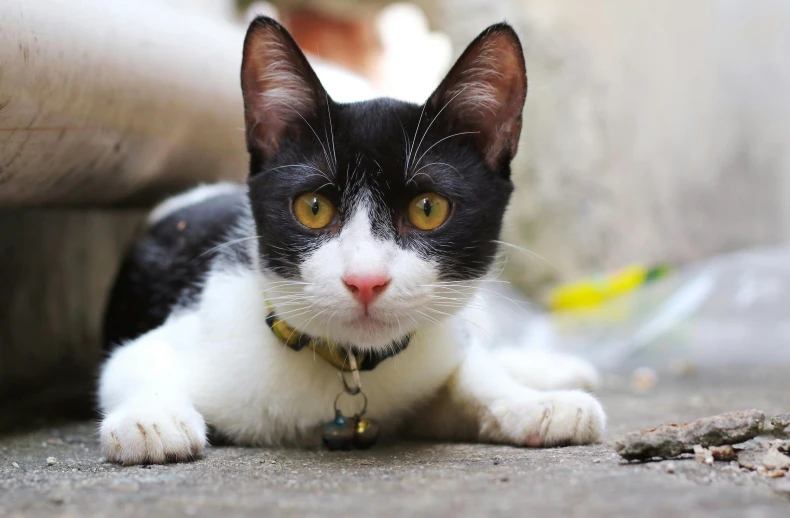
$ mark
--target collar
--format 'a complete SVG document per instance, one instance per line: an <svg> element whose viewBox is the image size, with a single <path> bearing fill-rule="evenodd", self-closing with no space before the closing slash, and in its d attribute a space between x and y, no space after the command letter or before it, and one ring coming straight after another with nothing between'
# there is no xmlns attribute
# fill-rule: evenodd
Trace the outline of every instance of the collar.
<svg viewBox="0 0 790 518"><path fill-rule="evenodd" d="M283 320L278 318L273 308L269 304L269 312L266 318L267 323L274 335L292 350L299 351L307 347L323 358L326 362L341 371L350 372L352 368L347 359L349 349L340 345L319 337L314 337L298 331L289 325ZM381 362L403 351L410 344L411 333L394 342L384 351L360 351L350 348L350 352L354 355L359 371L371 371Z"/></svg>

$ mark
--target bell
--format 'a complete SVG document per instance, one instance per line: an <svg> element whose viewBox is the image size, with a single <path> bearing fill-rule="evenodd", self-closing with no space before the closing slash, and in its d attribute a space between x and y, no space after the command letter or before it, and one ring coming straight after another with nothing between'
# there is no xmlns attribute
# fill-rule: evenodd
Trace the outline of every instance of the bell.
<svg viewBox="0 0 790 518"><path fill-rule="evenodd" d="M355 440L355 421L344 418L338 411L334 420L325 424L323 428L323 432L322 436L324 445L330 450L349 450L354 446Z"/></svg>
<svg viewBox="0 0 790 518"><path fill-rule="evenodd" d="M378 425L373 421L365 417L359 417L356 422L354 437L354 444L357 448L362 449L370 448L372 446L376 443L380 429Z"/></svg>

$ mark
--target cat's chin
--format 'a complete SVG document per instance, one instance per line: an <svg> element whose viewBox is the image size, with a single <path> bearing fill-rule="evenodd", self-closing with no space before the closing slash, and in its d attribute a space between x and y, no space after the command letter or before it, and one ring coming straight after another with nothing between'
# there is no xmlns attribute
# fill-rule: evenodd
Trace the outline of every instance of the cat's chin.
<svg viewBox="0 0 790 518"><path fill-rule="evenodd" d="M324 338L334 342L348 344L363 350L389 350L394 342L400 340L414 330L401 325L370 315L361 316L337 321L335 325L323 329L328 332ZM319 330L323 327L319 324L315 326Z"/></svg>
<svg viewBox="0 0 790 518"><path fill-rule="evenodd" d="M362 331L373 332L391 329L391 324L388 322L372 315L362 315L364 316L355 317L347 319L342 322L343 325Z"/></svg>

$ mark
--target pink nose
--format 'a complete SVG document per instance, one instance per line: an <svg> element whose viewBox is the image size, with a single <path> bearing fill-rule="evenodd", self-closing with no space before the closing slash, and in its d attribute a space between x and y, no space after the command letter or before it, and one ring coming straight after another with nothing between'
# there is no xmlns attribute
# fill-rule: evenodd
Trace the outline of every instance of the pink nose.
<svg viewBox="0 0 790 518"><path fill-rule="evenodd" d="M374 299L384 291L391 280L387 277L382 275L349 275L342 279L348 290L366 307L372 303Z"/></svg>

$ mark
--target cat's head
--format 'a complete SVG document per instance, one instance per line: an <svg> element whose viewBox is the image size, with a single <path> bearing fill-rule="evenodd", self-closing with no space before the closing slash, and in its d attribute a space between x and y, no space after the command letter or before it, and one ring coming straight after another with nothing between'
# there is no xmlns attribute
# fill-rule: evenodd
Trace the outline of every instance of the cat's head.
<svg viewBox="0 0 790 518"><path fill-rule="evenodd" d="M261 17L252 22L245 41L241 78L245 108L247 145L250 153L249 197L258 235L260 263L268 282L267 295L281 317L303 332L363 348L383 348L412 331L453 314L473 296L475 283L491 271L504 213L511 193L510 162L516 152L527 85L524 60L518 37L507 24L492 25L473 41L423 106L385 99L339 105L328 96L310 65L287 31L275 21Z"/></svg>

